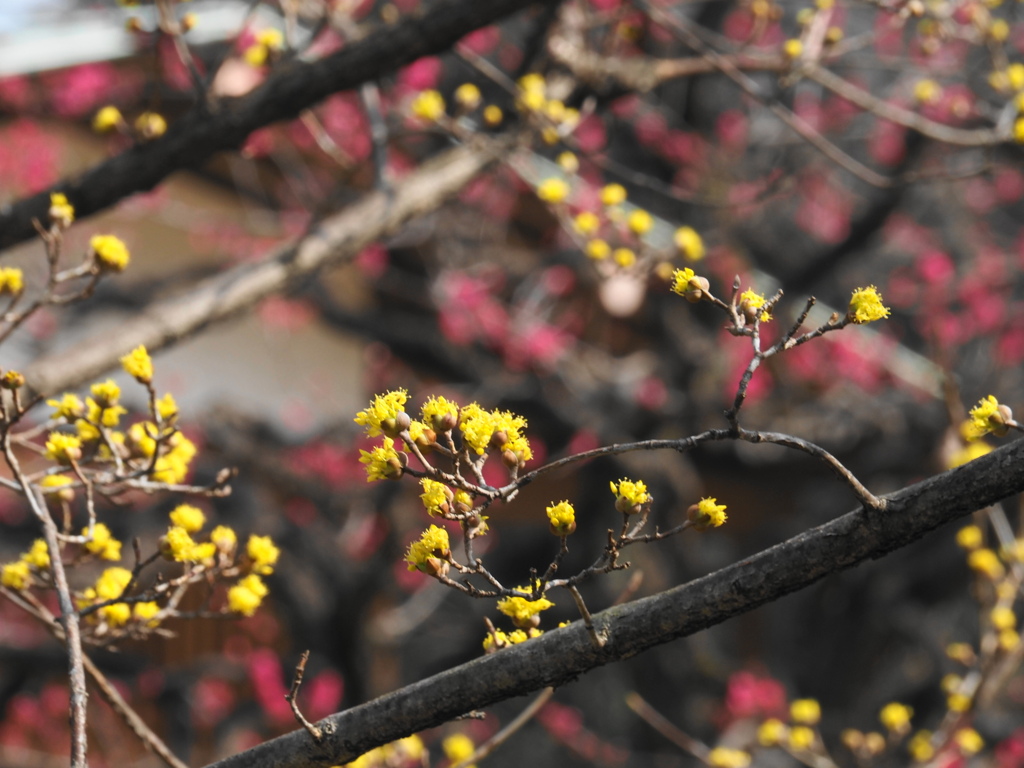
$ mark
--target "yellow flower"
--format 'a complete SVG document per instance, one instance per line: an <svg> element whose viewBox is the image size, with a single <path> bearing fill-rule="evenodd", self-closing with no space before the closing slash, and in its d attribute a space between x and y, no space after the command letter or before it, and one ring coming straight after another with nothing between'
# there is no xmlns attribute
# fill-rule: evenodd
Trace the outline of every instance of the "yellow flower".
<svg viewBox="0 0 1024 768"><path fill-rule="evenodd" d="M710 527L715 528L719 527L727 521L726 505L718 505L715 498L705 497L688 509L687 515L696 530L703 531Z"/></svg>
<svg viewBox="0 0 1024 768"><path fill-rule="evenodd" d="M86 550L102 559L113 561L120 561L122 543L113 537L108 527L102 523L96 523L93 527L92 538L84 544ZM88 536L90 530L86 527L81 531L81 536Z"/></svg>
<svg viewBox="0 0 1024 768"><path fill-rule="evenodd" d="M914 734L908 743L908 750L912 758L917 762L928 762L934 755L934 749L931 744L932 732L925 730L921 730Z"/></svg>
<svg viewBox="0 0 1024 768"><path fill-rule="evenodd" d="M123 271L128 265L130 261L130 254L124 242L112 235L96 235L91 238L90 243L91 252L97 261L101 269L107 269L117 272Z"/></svg>
<svg viewBox="0 0 1024 768"><path fill-rule="evenodd" d="M58 432L51 432L45 445L46 457L65 465L69 465L81 457L81 442L78 437Z"/></svg>
<svg viewBox="0 0 1024 768"><path fill-rule="evenodd" d="M763 722L759 727L757 731L757 738L760 745L768 747L776 745L780 743L787 737L788 728L780 719L772 718Z"/></svg>
<svg viewBox="0 0 1024 768"><path fill-rule="evenodd" d="M29 585L31 581L31 573L29 564L23 560L14 562L3 565L0 571L0 585L18 591L26 589Z"/></svg>
<svg viewBox="0 0 1024 768"><path fill-rule="evenodd" d="M102 133L109 132L124 123L123 117L117 107L109 105L101 108L96 114L93 119L92 126L95 131Z"/></svg>
<svg viewBox="0 0 1024 768"><path fill-rule="evenodd" d="M609 184L602 188L600 195L602 204L609 207L619 205L625 201L627 197L626 189L621 184Z"/></svg>
<svg viewBox="0 0 1024 768"><path fill-rule="evenodd" d="M51 193L50 198L50 207L48 213L51 221L62 227L67 227L74 221L75 215L74 207L69 203L67 197L62 193Z"/></svg>
<svg viewBox="0 0 1024 768"><path fill-rule="evenodd" d="M190 463L196 454L197 450L193 442L180 433L175 433L164 444L170 448L166 454L157 459L152 477L154 481L163 483L174 484L184 481L188 474Z"/></svg>
<svg viewBox="0 0 1024 768"><path fill-rule="evenodd" d="M766 303L766 299L764 295L757 293L751 289L746 289L740 296L739 306L742 311L751 318L759 317L760 322L767 322L771 320L771 315L766 311L758 312Z"/></svg>
<svg viewBox="0 0 1024 768"><path fill-rule="evenodd" d="M510 596L498 601L497 607L500 612L510 617L517 626L524 628L535 626L536 622L534 618L537 614L554 606L553 602L544 597L534 600L530 600L517 596ZM522 587L517 591L530 592L530 588Z"/></svg>
<svg viewBox="0 0 1024 768"><path fill-rule="evenodd" d="M570 192L570 188L568 184L564 179L553 177L546 179L540 183L537 189L537 194L540 199L546 202L553 204L564 202L567 198Z"/></svg>
<svg viewBox="0 0 1024 768"><path fill-rule="evenodd" d="M632 267L636 261L636 255L634 251L628 248L622 247L615 249L612 254L614 262L624 268Z"/></svg>
<svg viewBox="0 0 1024 768"><path fill-rule="evenodd" d="M742 750L734 749L723 747L716 747L709 752L706 761L707 764L713 768L747 768L751 761L751 757L749 753Z"/></svg>
<svg viewBox="0 0 1024 768"><path fill-rule="evenodd" d="M164 538L167 551L172 559L179 562L190 562L198 559L197 544L183 527L174 524L168 530Z"/></svg>
<svg viewBox="0 0 1024 768"><path fill-rule="evenodd" d="M484 122L489 126L493 127L499 125L503 119L503 113L500 107L494 104L486 106L483 112Z"/></svg>
<svg viewBox="0 0 1024 768"><path fill-rule="evenodd" d="M220 552L230 555L234 550L237 544L237 536L232 528L221 525L214 528L210 534L210 540Z"/></svg>
<svg viewBox="0 0 1024 768"><path fill-rule="evenodd" d="M135 121L135 129L142 138L146 140L157 138L161 136L166 132L167 126L166 120L163 116L155 112L147 111L140 114Z"/></svg>
<svg viewBox="0 0 1024 768"><path fill-rule="evenodd" d="M477 108L481 102L482 96L479 88L474 83L464 83L457 88L454 93L454 98L457 103L467 110L472 110Z"/></svg>
<svg viewBox="0 0 1024 768"><path fill-rule="evenodd" d="M475 751L475 747L473 742L467 735L460 733L456 733L444 739L442 743L442 749L450 764L460 763L473 755ZM475 766L469 766L466 768L475 768Z"/></svg>
<svg viewBox="0 0 1024 768"><path fill-rule="evenodd" d="M23 274L21 269L13 267L0 267L0 294L7 293L14 295L20 294L24 288Z"/></svg>
<svg viewBox="0 0 1024 768"><path fill-rule="evenodd" d="M53 399L47 400L47 404L55 408L51 418L64 418L70 422L84 414L84 405L81 399L77 395L69 393L65 393L59 400Z"/></svg>
<svg viewBox="0 0 1024 768"><path fill-rule="evenodd" d="M410 108L414 116L429 122L435 122L441 119L445 113L445 102L443 97L438 91L430 89L420 92L413 100Z"/></svg>
<svg viewBox="0 0 1024 768"><path fill-rule="evenodd" d="M409 545L405 558L409 571L420 570L427 573L437 574L439 567L438 563L450 555L450 544L447 530L432 524L428 529L421 534L420 538Z"/></svg>
<svg viewBox="0 0 1024 768"><path fill-rule="evenodd" d="M460 412L460 419L459 428L462 433L464 442L479 455L484 455L496 427L493 414L485 410L474 402L463 407Z"/></svg>
<svg viewBox="0 0 1024 768"><path fill-rule="evenodd" d="M598 216L592 212L588 211L582 211L575 216L573 220L573 227L579 234L590 235L597 231L600 225L600 220Z"/></svg>
<svg viewBox="0 0 1024 768"><path fill-rule="evenodd" d="M881 296L875 286L871 285L865 288L857 288L852 294L848 309L848 319L855 324L865 324L889 317L890 310L883 305Z"/></svg>
<svg viewBox="0 0 1024 768"><path fill-rule="evenodd" d="M248 541L246 551L248 556L253 561L252 572L262 575L268 575L273 573L273 567L279 559L280 551L272 541L271 536L259 536L252 534Z"/></svg>
<svg viewBox="0 0 1024 768"><path fill-rule="evenodd" d="M548 517L551 531L557 535L561 536L565 536L574 532L576 528L575 515L574 507L567 501L563 501L556 504L551 505L546 508L546 512Z"/></svg>
<svg viewBox="0 0 1024 768"><path fill-rule="evenodd" d="M45 541L42 539L35 539L28 552L22 554L21 560L37 570L43 570L49 567L50 563L49 551Z"/></svg>
<svg viewBox="0 0 1024 768"><path fill-rule="evenodd" d="M178 414L178 408L172 393L166 393L164 396L156 401L157 412L162 420L166 421Z"/></svg>
<svg viewBox="0 0 1024 768"><path fill-rule="evenodd" d="M793 721L799 723L806 725L814 725L820 722L821 716L820 704L815 699L799 699L793 701L790 706L790 714Z"/></svg>
<svg viewBox="0 0 1024 768"><path fill-rule="evenodd" d="M953 741L963 754L968 755L973 755L979 753L984 746L984 742L978 732L972 728L962 728L954 733Z"/></svg>
<svg viewBox="0 0 1024 768"><path fill-rule="evenodd" d="M605 260L611 253L611 248L607 242L601 239L592 239L587 242L585 249L586 255L593 260Z"/></svg>
<svg viewBox="0 0 1024 768"><path fill-rule="evenodd" d="M152 361L145 346L141 345L133 350L128 354L121 358L121 363L125 371L131 376L141 383L148 383L152 381L153 373L153 366Z"/></svg>
<svg viewBox="0 0 1024 768"><path fill-rule="evenodd" d="M970 696L957 692L953 692L947 698L947 707L951 712L962 713L966 712L971 708L972 700Z"/></svg>
<svg viewBox="0 0 1024 768"><path fill-rule="evenodd" d="M1018 117L1014 124L1013 135L1014 140L1018 143L1024 143L1024 117Z"/></svg>
<svg viewBox="0 0 1024 768"><path fill-rule="evenodd" d="M567 151L560 153L556 159L556 163L567 173L574 174L579 170L579 161L577 157L573 152Z"/></svg>
<svg viewBox="0 0 1024 768"><path fill-rule="evenodd" d="M134 604L132 613L134 619L151 627L157 626L159 622L152 619L160 612L160 607L158 603L154 601L142 602Z"/></svg>
<svg viewBox="0 0 1024 768"><path fill-rule="evenodd" d="M407 413L404 418L399 414L405 414L404 405L408 397L408 393L404 388L375 396L369 407L356 415L354 421L365 427L367 436L374 437L382 433L395 438L404 429L408 427Z"/></svg>
<svg viewBox="0 0 1024 768"><path fill-rule="evenodd" d="M797 59L803 52L803 43L798 39L793 38L786 40L783 46L783 52L788 59Z"/></svg>
<svg viewBox="0 0 1024 768"><path fill-rule="evenodd" d="M621 479L618 484L610 482L611 493L616 496L616 510L625 514L634 514L640 512L642 506L652 500L644 481L634 481L627 479Z"/></svg>
<svg viewBox="0 0 1024 768"><path fill-rule="evenodd" d="M517 82L519 89L523 92L537 92L544 94L546 90L546 82L544 76L538 73L529 73L522 76Z"/></svg>
<svg viewBox="0 0 1024 768"><path fill-rule="evenodd" d="M934 80L928 79L921 79L915 83L913 91L914 99L918 102L924 104L932 104L937 102L941 96L941 88Z"/></svg>
<svg viewBox="0 0 1024 768"><path fill-rule="evenodd" d="M969 551L979 548L983 542L983 534L980 528L975 525L969 525L960 529L956 535L956 542L959 547Z"/></svg>
<svg viewBox="0 0 1024 768"><path fill-rule="evenodd" d="M267 595L269 590L257 575L251 574L242 579L228 590L228 606L231 611L248 617L253 615L259 607L263 599Z"/></svg>
<svg viewBox="0 0 1024 768"><path fill-rule="evenodd" d="M385 479L395 479L401 476L403 465L400 455L394 448L394 440L389 437L385 437L382 445L374 447L370 452L360 449L360 462L366 464L367 482Z"/></svg>
<svg viewBox="0 0 1024 768"><path fill-rule="evenodd" d="M131 617L132 611L131 607L125 603L117 603L99 608L99 614L110 626L115 627L121 626L127 623Z"/></svg>
<svg viewBox="0 0 1024 768"><path fill-rule="evenodd" d="M1011 607L1004 605L993 608L990 613L990 617L993 627L999 630L1013 629L1016 625L1016 615Z"/></svg>
<svg viewBox="0 0 1024 768"><path fill-rule="evenodd" d="M205 523L205 514L198 508L194 506L186 504L181 504L169 513L170 520L173 524L182 528L191 534L200 531Z"/></svg>
<svg viewBox="0 0 1024 768"><path fill-rule="evenodd" d="M131 570L120 567L112 567L104 570L97 580L94 589L97 596L100 600L113 600L121 597L132 580Z"/></svg>
<svg viewBox="0 0 1024 768"><path fill-rule="evenodd" d="M642 209L638 209L631 211L627 218L627 225L630 230L639 236L647 233L652 229L654 222L653 218L650 213Z"/></svg>
<svg viewBox="0 0 1024 768"><path fill-rule="evenodd" d="M815 743L815 732L811 727L799 725L791 728L788 734L788 743L791 750L798 751L805 751L810 749Z"/></svg>
<svg viewBox="0 0 1024 768"><path fill-rule="evenodd" d="M420 482L424 492L419 496L430 516L442 516L449 511L449 504L454 498L454 493L445 484L423 477Z"/></svg>
<svg viewBox="0 0 1024 768"><path fill-rule="evenodd" d="M885 728L891 732L902 733L909 730L911 718L913 714L913 709L903 704L896 702L891 702L883 707L879 714L879 719Z"/></svg>
<svg viewBox="0 0 1024 768"><path fill-rule="evenodd" d="M700 235L692 228L688 226L684 226L677 229L674 235L674 243L677 249L682 253L684 257L691 261L696 261L702 259L705 254L705 249L703 241Z"/></svg>
<svg viewBox="0 0 1024 768"><path fill-rule="evenodd" d="M426 400L421 408L422 420L436 432L444 433L453 429L458 422L459 414L459 408L458 404L441 396L432 396Z"/></svg>
<svg viewBox="0 0 1024 768"><path fill-rule="evenodd" d="M961 466L989 453L994 449L984 441L978 440L969 443L953 453L949 458L948 465L950 469ZM969 425L971 422L965 422Z"/></svg>
<svg viewBox="0 0 1024 768"><path fill-rule="evenodd" d="M491 414L493 429L492 437L504 435L505 439L498 446L501 451L507 451L513 454L517 462L521 465L533 458L532 450L523 432L527 425L526 418L507 411L499 411L495 410Z"/></svg>
<svg viewBox="0 0 1024 768"><path fill-rule="evenodd" d="M133 450L145 457L151 457L156 450L157 444L155 439L152 435L157 433L156 426L149 422L137 422L129 427L128 432L128 437L134 447Z"/></svg>
<svg viewBox="0 0 1024 768"><path fill-rule="evenodd" d="M991 432L998 436L1004 436L1008 430L1007 422L1012 420L1012 412L1006 405L1001 405L993 395L988 395L980 400L977 406L969 411L970 419L964 430L969 440L974 440Z"/></svg>

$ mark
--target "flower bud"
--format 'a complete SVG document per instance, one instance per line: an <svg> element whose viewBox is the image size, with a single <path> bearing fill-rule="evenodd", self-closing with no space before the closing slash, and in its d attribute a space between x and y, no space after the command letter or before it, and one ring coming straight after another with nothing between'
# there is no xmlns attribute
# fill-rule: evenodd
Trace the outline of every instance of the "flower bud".
<svg viewBox="0 0 1024 768"><path fill-rule="evenodd" d="M10 371L5 372L0 380L0 384L4 389L13 390L17 390L24 386L26 381L24 376L20 373L11 369Z"/></svg>
<svg viewBox="0 0 1024 768"><path fill-rule="evenodd" d="M689 280L687 284L689 288L684 295L684 298L691 303L697 303L702 300L705 295L709 292L710 285L708 279L702 276L694 276Z"/></svg>

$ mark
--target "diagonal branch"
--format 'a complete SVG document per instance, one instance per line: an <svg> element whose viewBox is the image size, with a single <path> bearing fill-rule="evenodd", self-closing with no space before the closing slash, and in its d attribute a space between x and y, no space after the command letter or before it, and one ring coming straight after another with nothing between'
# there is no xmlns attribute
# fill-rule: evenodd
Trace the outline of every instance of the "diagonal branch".
<svg viewBox="0 0 1024 768"><path fill-rule="evenodd" d="M303 731L293 732L216 763L209 768L296 768L300 766L344 764L374 747L445 722L464 713L543 688L562 685L595 668L631 657L645 650L697 632L803 588L824 577L907 545L938 527L1024 490L1024 439L1001 448L962 467L944 473L887 496L885 512L857 510L704 577L656 595L605 610L592 618L607 639L600 649L592 643L581 621L465 664L323 720L319 724L326 736L319 746Z"/></svg>
<svg viewBox="0 0 1024 768"><path fill-rule="evenodd" d="M205 280L181 295L157 301L114 334L107 329L66 350L36 360L24 370L28 383L36 392L45 393L69 389L118 365L120 357L141 344L152 352L169 345L209 325L232 317L260 300L283 289L320 268L354 256L370 244L396 231L406 221L434 210L509 149L509 139L485 140L451 150L423 165L390 190L370 193L348 208L327 219L296 244L279 250L266 260L253 264L244 264Z"/></svg>
<svg viewBox="0 0 1024 768"><path fill-rule="evenodd" d="M77 179L62 182L55 188L0 208L0 250L36 236L31 220L46 221L50 191L65 192L80 219L102 210L133 193L150 190L175 171L198 167L217 152L239 148L253 130L278 121L291 119L333 93L348 90L392 72L420 58L445 52L465 35L533 4L550 4L556 0L438 0L394 24L382 26L359 41L315 62L292 61L282 66L259 87L246 96L198 106L173 124L161 139L136 146L92 168Z"/></svg>

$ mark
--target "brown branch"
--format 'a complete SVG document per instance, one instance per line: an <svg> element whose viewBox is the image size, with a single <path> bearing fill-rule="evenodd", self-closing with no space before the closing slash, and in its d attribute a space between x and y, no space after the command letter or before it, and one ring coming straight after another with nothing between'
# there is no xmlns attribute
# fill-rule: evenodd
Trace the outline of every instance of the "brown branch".
<svg viewBox="0 0 1024 768"><path fill-rule="evenodd" d="M581 621L452 669L321 721L334 725L335 734L314 746L305 731L295 731L214 764L213 768L293 768L313 764L342 764L377 746L448 721L464 713L543 688L562 685L595 668L635 656L642 651L697 632L758 607L868 559L878 558L917 540L934 529L1024 490L1024 439L1001 448L970 463L887 496L885 511L857 510L704 577L655 595L593 615L593 621L608 638L601 649L595 647Z"/></svg>
<svg viewBox="0 0 1024 768"><path fill-rule="evenodd" d="M260 300L323 267L357 255L366 246L398 229L406 221L435 209L510 148L506 140L482 140L472 145L456 148L427 163L386 192L374 192L330 218L293 246L285 247L263 261L253 264L244 264L201 282L181 295L157 301L114 334L106 328L69 350L36 360L24 372L32 390L45 393L69 389L118 365L120 357L141 344L152 352L169 345L209 325L230 318Z"/></svg>
<svg viewBox="0 0 1024 768"><path fill-rule="evenodd" d="M60 181L54 188L0 208L0 250L34 237L33 218L45 222L52 191L65 192L80 219L105 209L131 194L152 189L175 171L199 167L216 153L239 148L251 132L270 123L291 119L333 93L349 90L392 72L420 58L445 52L465 35L530 6L555 2L551 0L439 0L393 24L380 26L365 37L320 60L311 62L293 60L278 68L259 88L238 99L224 99L213 105L201 104L170 126L162 138L136 146L88 170L77 179Z"/></svg>

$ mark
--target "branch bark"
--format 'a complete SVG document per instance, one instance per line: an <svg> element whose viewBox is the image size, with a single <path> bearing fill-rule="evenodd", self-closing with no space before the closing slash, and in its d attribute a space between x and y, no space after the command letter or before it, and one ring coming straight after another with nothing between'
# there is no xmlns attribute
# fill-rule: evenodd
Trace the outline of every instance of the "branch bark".
<svg viewBox="0 0 1024 768"><path fill-rule="evenodd" d="M293 732L211 765L215 768L294 768L343 764L377 746L446 722L464 713L543 688L562 685L595 668L631 657L645 650L697 632L807 586L824 577L908 545L934 529L1024 490L1024 440L1017 441L966 465L888 495L886 511L854 511L714 573L659 594L600 612L592 618L607 641L599 649L592 643L582 621L462 665L318 722L326 737L317 746L304 730Z"/></svg>
<svg viewBox="0 0 1024 768"><path fill-rule="evenodd" d="M437 0L420 12L411 14L395 24L382 26L359 41L315 62L291 61L276 71L258 88L246 96L198 106L171 126L161 139L136 146L92 168L76 179L63 181L54 188L0 208L0 250L36 236L32 220L46 221L51 191L65 192L80 219L109 207L133 193L150 190L175 171L198 167L217 152L239 148L253 130L275 122L290 119L333 93L348 90L391 73L421 57L443 53L465 35L533 4L550 5L558 0Z"/></svg>
<svg viewBox="0 0 1024 768"><path fill-rule="evenodd" d="M152 353L214 323L226 320L266 297L321 268L354 256L368 245L396 231L406 221L436 209L486 167L511 149L511 138L481 140L451 150L421 166L390 191L372 192L341 212L323 221L315 230L294 245L282 249L260 263L241 265L204 281L180 295L155 302L116 332L102 332L69 349L36 360L24 370L29 386L37 393L50 393L71 388L118 365L119 358L141 343Z"/></svg>

